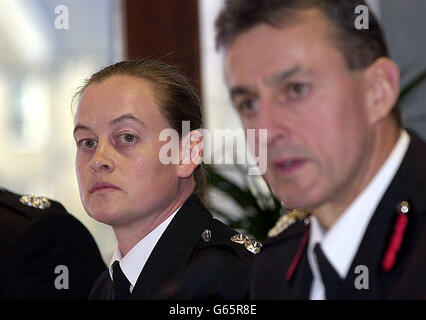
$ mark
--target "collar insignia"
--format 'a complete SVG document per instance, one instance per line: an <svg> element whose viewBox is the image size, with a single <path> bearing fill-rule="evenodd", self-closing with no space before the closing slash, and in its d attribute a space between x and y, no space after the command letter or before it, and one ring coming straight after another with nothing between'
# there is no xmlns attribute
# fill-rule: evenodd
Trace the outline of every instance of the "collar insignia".
<svg viewBox="0 0 426 320"><path fill-rule="evenodd" d="M206 242L210 241L212 233L211 232L209 229L204 229L204 230L201 235L201 236L204 241L205 242Z"/></svg>

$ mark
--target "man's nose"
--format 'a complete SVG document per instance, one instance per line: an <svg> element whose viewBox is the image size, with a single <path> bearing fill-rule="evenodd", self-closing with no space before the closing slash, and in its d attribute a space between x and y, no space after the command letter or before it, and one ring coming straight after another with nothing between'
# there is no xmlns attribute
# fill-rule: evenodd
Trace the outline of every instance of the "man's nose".
<svg viewBox="0 0 426 320"><path fill-rule="evenodd" d="M283 107L271 101L261 101L256 119L257 124L256 125L257 129L267 129L267 144L268 146L290 138L292 124L288 118L286 120L286 113Z"/></svg>
<svg viewBox="0 0 426 320"><path fill-rule="evenodd" d="M94 172L110 172L114 170L114 163L111 157L111 151L109 147L105 145L101 144L99 144L96 150L94 155L91 160L90 167Z"/></svg>

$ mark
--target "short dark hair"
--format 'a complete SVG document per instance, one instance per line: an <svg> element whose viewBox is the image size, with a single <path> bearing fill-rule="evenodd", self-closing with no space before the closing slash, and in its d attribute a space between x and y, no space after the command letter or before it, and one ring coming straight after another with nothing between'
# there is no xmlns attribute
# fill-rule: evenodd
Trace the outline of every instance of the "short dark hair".
<svg viewBox="0 0 426 320"><path fill-rule="evenodd" d="M176 68L161 61L146 59L138 59L134 60L122 61L106 67L93 74L76 93L73 100L79 100L84 91L93 83L99 83L112 76L121 75L131 76L142 79L149 82L152 86L154 91L154 96L159 107L160 113L164 116L171 126L181 137L183 121L189 121L190 126L190 130L195 130L203 127L203 120L199 98L194 87L184 75ZM206 175L204 167L201 163L194 171L194 178L196 185L193 193L197 195L202 202L206 204Z"/></svg>
<svg viewBox="0 0 426 320"><path fill-rule="evenodd" d="M350 70L356 70L365 68L372 64L378 57L388 57L388 51L382 30L375 15L369 9L369 22L368 29L357 29L354 24L356 17L355 8L360 5L368 6L364 0L226 0L223 8L215 21L216 35L216 49L226 48L234 41L236 37L257 25L263 23L279 28L288 21L292 22L300 17L301 12L311 9L318 9L334 27L332 31L336 46L344 56L347 65ZM401 121L398 108L396 105L392 111L399 125Z"/></svg>

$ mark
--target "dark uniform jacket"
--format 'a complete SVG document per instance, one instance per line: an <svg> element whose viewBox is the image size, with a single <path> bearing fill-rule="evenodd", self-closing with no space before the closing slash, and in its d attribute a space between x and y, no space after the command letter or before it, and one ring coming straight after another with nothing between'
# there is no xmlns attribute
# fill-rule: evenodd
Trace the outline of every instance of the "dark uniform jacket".
<svg viewBox="0 0 426 320"><path fill-rule="evenodd" d="M410 132L411 140L409 147L401 165L379 204L371 220L346 278L341 283L337 292L336 299L426 299L426 144L416 135ZM269 238L262 247L262 251L257 257L252 273L250 289L250 298L255 299L309 299L312 280L312 275L307 257L307 238L309 234L309 226L303 222L297 222L286 230L274 237ZM406 229L402 228L398 218L401 201L407 201L410 207L407 214L408 222ZM359 290L355 284L357 277L367 275L355 270L357 266L366 266L368 271L368 282ZM389 257L389 253L394 254L390 264L384 268L384 261Z"/></svg>
<svg viewBox="0 0 426 320"><path fill-rule="evenodd" d="M246 259L250 259L253 254L247 250L243 244L231 241L231 237L236 234L234 230L212 217L211 213L203 206L196 196L192 195L179 210L162 235L155 247L141 272L130 296L130 300L185 299L205 299L211 297L223 276L231 268L236 264ZM98 278L89 298L97 300L112 299L112 282L108 270ZM237 295L242 288L237 286L230 289Z"/></svg>
<svg viewBox="0 0 426 320"><path fill-rule="evenodd" d="M82 223L68 213L60 203L47 199L43 201L38 197L21 196L10 192L4 189L0 189L0 299L25 299L37 300L88 299L89 294L95 280L106 268L94 239Z"/></svg>

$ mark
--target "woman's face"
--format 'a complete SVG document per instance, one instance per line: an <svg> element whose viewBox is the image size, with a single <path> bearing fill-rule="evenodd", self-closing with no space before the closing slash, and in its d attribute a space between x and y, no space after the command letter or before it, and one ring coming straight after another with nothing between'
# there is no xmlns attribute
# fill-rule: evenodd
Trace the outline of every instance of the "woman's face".
<svg viewBox="0 0 426 320"><path fill-rule="evenodd" d="M160 162L159 155L160 149L165 142L159 141L159 135L162 130L170 127L169 123L161 114L154 98L153 89L149 82L135 77L120 75L110 77L100 82L89 85L81 97L75 117L74 137L77 145L76 162L76 171L81 199L85 209L90 216L98 221L114 226L123 226L162 212L169 207L178 193L179 179L175 165L171 164L165 165Z"/></svg>

